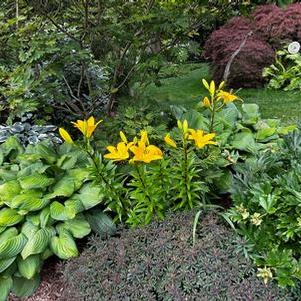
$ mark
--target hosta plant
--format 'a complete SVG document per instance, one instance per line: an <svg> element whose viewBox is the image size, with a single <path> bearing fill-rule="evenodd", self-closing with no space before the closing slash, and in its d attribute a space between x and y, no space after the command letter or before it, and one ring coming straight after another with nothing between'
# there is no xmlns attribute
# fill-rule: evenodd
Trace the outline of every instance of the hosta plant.
<svg viewBox="0 0 301 301"><path fill-rule="evenodd" d="M297 90L301 90L301 82L300 78L301 74L301 55L299 52L295 53L289 53L289 51L285 49L277 51L277 54L275 63L268 67L263 70L263 75L268 81L268 88L275 89L282 89L286 91Z"/></svg>
<svg viewBox="0 0 301 301"><path fill-rule="evenodd" d="M94 170L91 166L86 153L70 144L64 144L55 148L44 142L35 146L29 145L24 149L16 138L12 137L0 146L0 268L0 300L5 300L10 290L20 297L29 296L39 284L39 272L45 259L54 254L63 260L79 255L75 240L82 238L90 233L92 229L103 233L107 229L113 231L114 227L109 217L103 213L101 209L106 207L105 202L106 191L104 186L96 185L94 181ZM113 168L109 164L102 166L109 171ZM102 203L100 209L94 210L92 208Z"/></svg>

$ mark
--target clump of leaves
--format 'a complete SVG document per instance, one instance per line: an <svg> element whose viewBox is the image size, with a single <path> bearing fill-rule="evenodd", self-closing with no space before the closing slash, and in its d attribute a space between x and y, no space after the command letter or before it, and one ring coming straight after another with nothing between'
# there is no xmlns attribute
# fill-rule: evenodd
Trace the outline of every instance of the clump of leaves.
<svg viewBox="0 0 301 301"><path fill-rule="evenodd" d="M283 293L273 284L265 285L256 275L256 271L249 260L236 251L236 238L233 232L221 224L214 215L202 216L202 223L198 230L198 239L193 247L191 233L193 217L193 213L173 213L163 222L154 222L146 227L135 229L120 229L120 237L114 237L109 240L102 240L97 237L91 239L89 248L84 251L80 257L67 263L64 272L64 278L67 283L60 300L173 300L287 300L291 295L287 292Z"/></svg>
<svg viewBox="0 0 301 301"><path fill-rule="evenodd" d="M54 254L63 260L79 255L75 239L82 238L91 232L91 228L96 231L105 232L114 230L114 226L110 218L99 209L92 212L91 208L103 202L105 194L101 185L95 185L93 181L93 171L85 153L71 145L64 144L55 148L46 142L40 143L35 146L30 145L23 149L16 137L11 137L0 146L0 283L0 301L5 300L10 290L20 297L30 296L39 284L39 272L45 259ZM103 168L110 170L110 166Z"/></svg>
<svg viewBox="0 0 301 301"><path fill-rule="evenodd" d="M299 130L285 137L281 150L277 152L265 152L257 157L249 158L245 163L236 167L236 176L233 184L232 195L234 206L228 211L228 216L237 226L239 233L244 236L253 247L251 253L254 260L259 267L260 265L259 275L267 281L272 278L277 280L281 286L289 285L294 286L301 278L300 269L301 271L301 251L299 242L301 235L300 203L301 197L301 135Z"/></svg>

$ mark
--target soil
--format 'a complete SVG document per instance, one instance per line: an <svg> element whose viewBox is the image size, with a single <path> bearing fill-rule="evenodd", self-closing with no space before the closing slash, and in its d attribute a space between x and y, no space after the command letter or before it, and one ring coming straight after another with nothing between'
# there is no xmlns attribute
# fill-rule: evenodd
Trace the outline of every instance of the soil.
<svg viewBox="0 0 301 301"><path fill-rule="evenodd" d="M19 298L11 294L9 297L8 301L57 301L60 299L61 293L63 290L64 285L62 275L62 263L57 258L53 257L46 261L42 269L41 274L41 282L39 287L35 293L31 297L25 298Z"/></svg>

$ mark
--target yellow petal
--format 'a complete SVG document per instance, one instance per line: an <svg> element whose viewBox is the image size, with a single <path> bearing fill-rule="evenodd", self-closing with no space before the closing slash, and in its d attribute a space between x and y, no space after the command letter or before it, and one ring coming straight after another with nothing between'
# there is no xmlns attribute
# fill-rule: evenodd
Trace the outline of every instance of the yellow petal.
<svg viewBox="0 0 301 301"><path fill-rule="evenodd" d="M91 116L87 121L88 126L94 126L95 124L95 120L93 116Z"/></svg>
<svg viewBox="0 0 301 301"><path fill-rule="evenodd" d="M210 94L213 95L215 94L215 82L213 81L211 81L209 89Z"/></svg>
<svg viewBox="0 0 301 301"><path fill-rule="evenodd" d="M65 141L70 144L73 144L74 143L71 137L68 132L64 129L63 128L59 128L59 131L60 135L64 140Z"/></svg>
<svg viewBox="0 0 301 301"><path fill-rule="evenodd" d="M184 120L183 123L183 132L186 133L188 132L188 124L187 120Z"/></svg>
<svg viewBox="0 0 301 301"><path fill-rule="evenodd" d="M175 148L177 147L176 143L175 142L170 136L170 134L168 134L164 137L164 141L167 142L165 143Z"/></svg>
<svg viewBox="0 0 301 301"><path fill-rule="evenodd" d="M211 104L208 98L209 97L204 97L203 102L203 106L207 107L208 108L212 107L211 106Z"/></svg>

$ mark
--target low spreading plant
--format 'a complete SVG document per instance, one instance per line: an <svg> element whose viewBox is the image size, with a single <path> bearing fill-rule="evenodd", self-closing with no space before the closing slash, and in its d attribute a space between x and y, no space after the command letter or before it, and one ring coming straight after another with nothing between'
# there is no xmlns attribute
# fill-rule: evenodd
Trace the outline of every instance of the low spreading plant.
<svg viewBox="0 0 301 301"><path fill-rule="evenodd" d="M91 238L89 247L77 258L67 263L64 269L65 286L60 300L131 300L135 301L148 300L276 300L294 300L293 292L281 290L273 283L264 284L256 275L256 270L250 260L246 259L237 249L237 244L243 244L243 240L238 240L235 234L228 228L222 225L213 214L202 216L202 221L197 233L198 239L193 247L191 231L194 212L186 214L180 213L170 213L163 222L154 221L149 225L142 228L130 229L120 229L119 235L108 240L103 240L96 237Z"/></svg>
<svg viewBox="0 0 301 301"><path fill-rule="evenodd" d="M300 247L301 225L300 219L301 165L301 135L299 130L284 138L279 152L266 151L257 157L250 158L243 164L237 166L232 190L233 206L228 212L228 216L235 225L238 233L244 236L250 246L250 256L260 268L258 274L266 282L271 279L276 279L281 286L294 285L301 279L301 266L300 262L301 251Z"/></svg>
<svg viewBox="0 0 301 301"><path fill-rule="evenodd" d="M263 70L263 75L268 81L268 88L275 89L282 89L286 91L299 90L301 89L301 79L300 81L301 73L301 55L299 52L295 53L290 53L287 49L277 51L277 54L275 63L268 67Z"/></svg>

